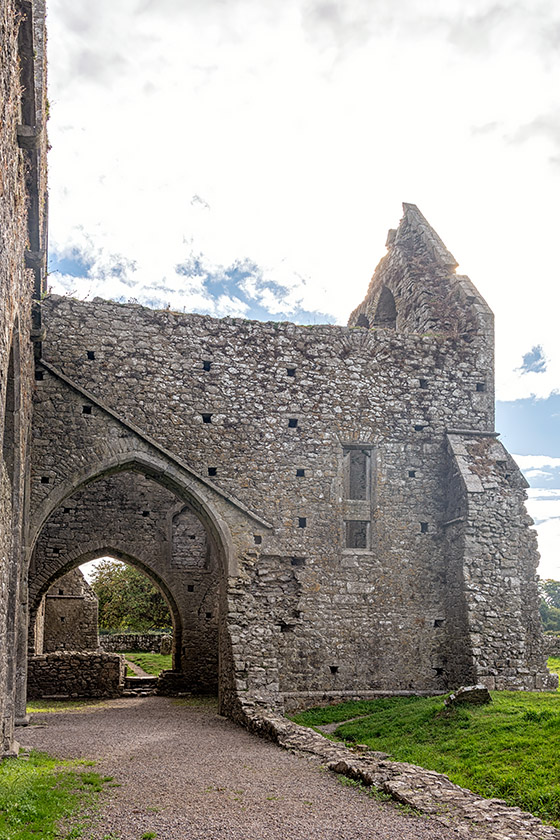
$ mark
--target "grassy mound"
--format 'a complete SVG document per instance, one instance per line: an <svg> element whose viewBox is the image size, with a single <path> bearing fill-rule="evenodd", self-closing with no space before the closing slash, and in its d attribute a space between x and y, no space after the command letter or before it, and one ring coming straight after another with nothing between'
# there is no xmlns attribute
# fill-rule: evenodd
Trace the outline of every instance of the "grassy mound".
<svg viewBox="0 0 560 840"><path fill-rule="evenodd" d="M560 827L560 692L492 692L493 704L479 707L462 707L449 711L444 706L443 698L398 697L341 704L323 709L313 709L293 717L295 721L311 727L362 716L359 720L342 724L335 730L334 737L351 743L363 743L374 749L389 753L394 760L404 761L444 773L454 782L488 798L496 797L535 814L545 821Z"/></svg>

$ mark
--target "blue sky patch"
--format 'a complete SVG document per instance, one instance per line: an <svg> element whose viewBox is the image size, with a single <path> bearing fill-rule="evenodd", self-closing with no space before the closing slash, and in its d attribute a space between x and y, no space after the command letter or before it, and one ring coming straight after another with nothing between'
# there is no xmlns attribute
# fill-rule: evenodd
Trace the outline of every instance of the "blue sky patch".
<svg viewBox="0 0 560 840"><path fill-rule="evenodd" d="M522 364L519 369L523 373L527 373L531 372L538 373L546 372L546 359L544 355L542 347L540 345L536 345L527 353L523 357Z"/></svg>
<svg viewBox="0 0 560 840"><path fill-rule="evenodd" d="M78 250L70 251L70 256L64 257L60 257L53 251L49 252L48 267L48 272L53 273L57 272L61 274L77 277L87 277L93 264L83 257Z"/></svg>
<svg viewBox="0 0 560 840"><path fill-rule="evenodd" d="M243 303L245 318L254 320L269 321L285 320L301 324L311 324L334 323L334 318L326 313L304 309L295 301L290 300L290 288L265 278L261 269L258 265L249 260L237 261L225 269L209 270L200 258L193 257L186 262L176 266L177 273L189 277L196 277L202 280L205 292L215 300L225 297Z"/></svg>
<svg viewBox="0 0 560 840"><path fill-rule="evenodd" d="M560 394L554 393L546 399L527 398L513 401L496 401L496 428L501 434L501 440L510 452L526 455L531 454L535 455L544 454L560 458Z"/></svg>

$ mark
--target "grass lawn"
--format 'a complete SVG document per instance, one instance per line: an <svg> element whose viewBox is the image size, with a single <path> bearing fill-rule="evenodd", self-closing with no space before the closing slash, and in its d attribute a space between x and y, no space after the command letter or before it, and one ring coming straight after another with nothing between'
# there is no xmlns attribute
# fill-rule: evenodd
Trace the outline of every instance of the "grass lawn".
<svg viewBox="0 0 560 840"><path fill-rule="evenodd" d="M333 736L349 743L363 743L374 749L389 753L394 760L405 761L444 773L454 782L486 797L497 797L536 815L560 828L560 692L492 692L493 703L479 707L463 707L448 712L444 707L443 698L397 697L359 702L351 702L321 709L310 710L292 717L297 723L312 726L347 720L353 717L364 716L359 720L339 726Z"/></svg>
<svg viewBox="0 0 560 840"><path fill-rule="evenodd" d="M85 699L61 700L42 700L40 699L28 701L26 710L28 714L37 713L53 713L67 711L74 711L89 708L93 706L104 706L106 701L101 699L83 698Z"/></svg>
<svg viewBox="0 0 560 840"><path fill-rule="evenodd" d="M104 784L111 781L111 777L102 777L90 771L76 769L85 762L75 761L61 761L40 753L33 753L27 758L11 759L0 762L0 837L4 840L35 840L40 837L44 840L53 840L62 836L73 838L80 837L85 826L83 817L71 827L67 824L65 834L60 833L60 822L93 805Z"/></svg>
<svg viewBox="0 0 560 840"><path fill-rule="evenodd" d="M125 658L138 665L148 674L157 676L163 670L167 670L172 668L172 656L152 653L144 653L124 652Z"/></svg>
<svg viewBox="0 0 560 840"><path fill-rule="evenodd" d="M549 657L548 662L548 666L549 670L559 675L560 675L560 658L556 657ZM560 692L560 686L558 690Z"/></svg>

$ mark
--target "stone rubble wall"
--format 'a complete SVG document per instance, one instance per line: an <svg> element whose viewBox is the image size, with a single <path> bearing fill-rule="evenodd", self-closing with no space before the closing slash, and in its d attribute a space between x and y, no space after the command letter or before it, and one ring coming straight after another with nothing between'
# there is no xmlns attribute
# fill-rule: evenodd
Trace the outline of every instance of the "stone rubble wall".
<svg viewBox="0 0 560 840"><path fill-rule="evenodd" d="M444 438L446 426L469 421L482 430L489 427L488 396L475 388L489 376L446 336L428 336L324 326L316 327L212 319L204 316L151 311L138 306L49 298L43 305L50 338L44 354L52 364L182 459L202 478L192 484L222 516L239 548L235 550L238 574L228 580L224 629L222 662L231 661L234 689L271 697L285 691L299 691L442 690L448 686L442 660L446 644L444 579L446 562L439 531L444 503L442 491L448 466ZM33 497L39 512L78 469L85 471L84 456L113 463L139 442L95 405L83 415L84 399L46 370L37 403ZM343 442L372 448L371 497L362 503L345 499ZM369 522L370 546L358 550L345 547L345 522L358 519ZM272 531L251 520L217 498L213 488L230 495L275 527ZM202 421L205 409L212 413L212 423ZM202 367L209 358L211 371Z"/></svg>
<svg viewBox="0 0 560 840"><path fill-rule="evenodd" d="M333 772L358 781L388 794L396 801L414 808L446 826L460 837L470 840L560 840L560 830L544 824L536 817L497 799L486 799L454 784L445 775L410 764L386 760L385 755L366 750L353 752L342 743L329 740L313 730L299 725L255 704L245 703L237 706L236 719L253 733L272 741L287 749L316 757Z"/></svg>
<svg viewBox="0 0 560 840"><path fill-rule="evenodd" d="M462 564L464 606L467 614L466 627L472 653L472 682L481 683L492 689L556 689L559 677L547 672L541 622L538 607L536 534L530 527L533 523L524 506L527 484L516 464L500 442L491 436L449 434L449 445L464 486L467 502L465 518L461 526L465 545Z"/></svg>
<svg viewBox="0 0 560 840"><path fill-rule="evenodd" d="M25 525L25 486L28 475L33 384L32 296L38 297L44 277L44 263L39 252L44 245L44 209L46 166L46 131L44 127L44 4L39 0L20 3L13 0L0 0L0 755L15 755L14 719L25 714L25 707L18 708L18 694L22 696L25 679L26 588ZM23 143L20 128L37 135L30 148ZM39 264L32 264L31 251L39 255Z"/></svg>
<svg viewBox="0 0 560 840"><path fill-rule="evenodd" d="M38 699L49 697L94 698L115 697L121 694L124 684L125 666L123 658L117 654L98 652L59 651L29 657L28 666L28 699Z"/></svg>
<svg viewBox="0 0 560 840"><path fill-rule="evenodd" d="M119 634L100 634L99 639L100 647L106 652L152 652L163 653L167 654L171 653L171 635L167 634L117 633Z"/></svg>
<svg viewBox="0 0 560 840"><path fill-rule="evenodd" d="M184 670L194 660L199 679L219 682L223 709L234 709L236 696L251 696L281 710L284 697L301 706L313 702L318 692L350 697L373 692L439 692L487 677L506 688L544 687L548 680L535 623L534 580L535 549L516 479L499 475L501 455L485 478L465 474L448 438L456 436L480 471L487 460L477 438L493 440L493 321L491 312L468 279L454 274L454 263L417 209L407 205L403 222L363 305L373 311L377 292L394 295L396 322L375 328L319 326L213 318L98 300L86 302L52 296L42 303L48 334L34 412L33 533L40 531L29 583L36 596L79 557L127 554L153 573L175 607L176 658ZM464 429L475 439L474 450L461 437ZM477 503L476 477L484 491ZM142 548L139 535L150 535Z"/></svg>
<svg viewBox="0 0 560 840"><path fill-rule="evenodd" d="M543 634L543 644L544 652L547 657L553 656L558 658L560 655L560 635L551 635Z"/></svg>

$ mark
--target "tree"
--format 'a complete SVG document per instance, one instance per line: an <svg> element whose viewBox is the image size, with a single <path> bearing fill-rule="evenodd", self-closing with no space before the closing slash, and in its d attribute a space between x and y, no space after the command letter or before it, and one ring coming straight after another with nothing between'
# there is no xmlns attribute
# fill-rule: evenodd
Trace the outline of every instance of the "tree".
<svg viewBox="0 0 560 840"><path fill-rule="evenodd" d="M539 581L539 589L540 599L539 608L544 630L549 631L560 632L560 582L550 579Z"/></svg>
<svg viewBox="0 0 560 840"><path fill-rule="evenodd" d="M153 585L147 576L133 567L112 559L104 559L95 568L90 582L99 602L99 629L112 630L130 630L136 632L144 632L151 629L172 628L172 622L167 605L159 589Z"/></svg>

